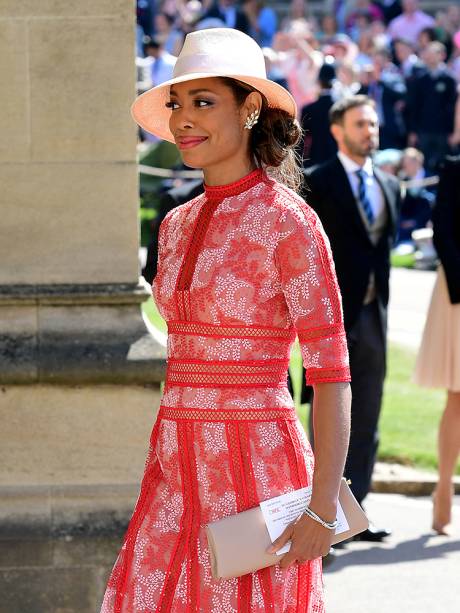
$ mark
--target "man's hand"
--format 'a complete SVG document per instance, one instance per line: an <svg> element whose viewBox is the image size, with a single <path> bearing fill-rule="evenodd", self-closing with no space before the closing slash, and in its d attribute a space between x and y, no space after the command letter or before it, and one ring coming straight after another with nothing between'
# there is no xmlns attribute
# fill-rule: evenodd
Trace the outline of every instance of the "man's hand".
<svg viewBox="0 0 460 613"><path fill-rule="evenodd" d="M281 558L280 565L281 568L286 568L297 562L302 563L326 555L330 550L333 532L305 515L301 515L298 519L289 525L267 551L270 553L274 553L291 540L291 546L290 551Z"/></svg>

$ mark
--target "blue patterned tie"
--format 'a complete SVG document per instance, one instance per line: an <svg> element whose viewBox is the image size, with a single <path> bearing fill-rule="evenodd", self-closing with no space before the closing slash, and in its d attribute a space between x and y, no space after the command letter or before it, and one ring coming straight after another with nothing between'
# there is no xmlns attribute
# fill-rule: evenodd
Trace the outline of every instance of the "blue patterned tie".
<svg viewBox="0 0 460 613"><path fill-rule="evenodd" d="M369 198L367 193L365 181L365 174L363 169L358 169L356 173L359 182L358 191L358 199L361 206L363 210L370 225L374 224L375 218Z"/></svg>

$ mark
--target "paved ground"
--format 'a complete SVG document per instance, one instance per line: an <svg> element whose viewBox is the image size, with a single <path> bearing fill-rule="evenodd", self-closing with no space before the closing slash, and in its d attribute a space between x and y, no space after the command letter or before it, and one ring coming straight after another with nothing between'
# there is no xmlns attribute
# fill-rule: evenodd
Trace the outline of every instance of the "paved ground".
<svg viewBox="0 0 460 613"><path fill-rule="evenodd" d="M392 494L371 494L365 508L376 524L391 527L393 534L384 545L368 543L353 542L338 551L337 558L324 574L327 597L327 613L458 613L460 609L459 576L460 570L460 497L456 497L454 512L454 522L457 532L453 537L439 537L430 531L431 511L431 502L429 498L413 498Z"/></svg>
<svg viewBox="0 0 460 613"><path fill-rule="evenodd" d="M393 268L391 272L390 287L390 298L388 328L388 336L390 340L414 349L418 348L420 341L435 279L437 273L430 271L421 271L398 268Z"/></svg>

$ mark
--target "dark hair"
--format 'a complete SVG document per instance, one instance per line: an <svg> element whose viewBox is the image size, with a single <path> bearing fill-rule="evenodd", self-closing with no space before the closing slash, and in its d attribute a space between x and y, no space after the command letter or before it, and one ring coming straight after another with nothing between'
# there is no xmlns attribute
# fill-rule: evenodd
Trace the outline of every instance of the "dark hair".
<svg viewBox="0 0 460 613"><path fill-rule="evenodd" d="M426 27L419 31L418 35L419 37L421 34L425 34L429 39L431 43L439 39L437 37L436 29L432 27Z"/></svg>
<svg viewBox="0 0 460 613"><path fill-rule="evenodd" d="M351 96L345 97L334 103L329 112L329 118L330 124L343 124L345 114L350 109L362 106L370 106L374 108L376 107L374 100L364 95L355 95Z"/></svg>
<svg viewBox="0 0 460 613"><path fill-rule="evenodd" d="M295 191L299 191L302 181L302 175L295 146L299 143L302 131L298 121L283 110L270 107L262 93L262 106L258 123L251 129L250 149L258 165L267 169L269 174ZM257 90L246 84L231 78L221 77L222 82L232 90L238 106L242 105L250 93Z"/></svg>
<svg viewBox="0 0 460 613"><path fill-rule="evenodd" d="M143 40L143 45L144 51L149 48L156 49L156 50L161 48L163 43L162 43L161 39L157 36L145 36Z"/></svg>

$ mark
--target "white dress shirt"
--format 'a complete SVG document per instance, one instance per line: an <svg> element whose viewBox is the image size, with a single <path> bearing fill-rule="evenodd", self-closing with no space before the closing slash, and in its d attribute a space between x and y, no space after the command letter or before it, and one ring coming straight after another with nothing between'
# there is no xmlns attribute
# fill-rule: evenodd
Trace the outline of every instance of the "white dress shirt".
<svg viewBox="0 0 460 613"><path fill-rule="evenodd" d="M362 167L341 151L337 154L345 170L353 193L359 202L359 180L356 173L361 169L364 171L364 179L368 198L374 215L374 219L378 219L384 211L385 207L384 197L381 189L376 179L373 170L372 161L369 156Z"/></svg>
<svg viewBox="0 0 460 613"><path fill-rule="evenodd" d="M162 83L171 79L173 75L174 68L177 58L165 51L162 51L158 58L154 60L152 64L151 71L151 75L152 85L155 86L159 85Z"/></svg>

